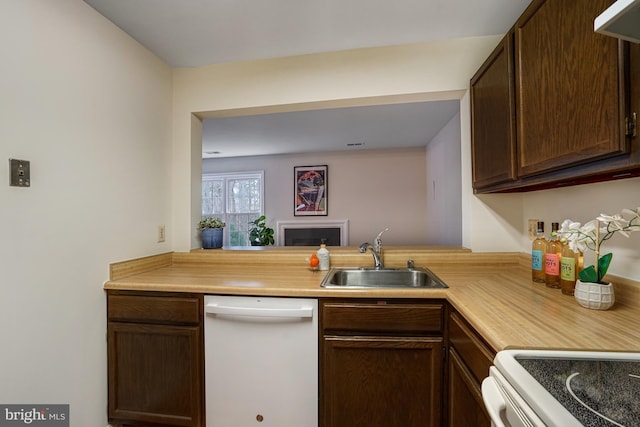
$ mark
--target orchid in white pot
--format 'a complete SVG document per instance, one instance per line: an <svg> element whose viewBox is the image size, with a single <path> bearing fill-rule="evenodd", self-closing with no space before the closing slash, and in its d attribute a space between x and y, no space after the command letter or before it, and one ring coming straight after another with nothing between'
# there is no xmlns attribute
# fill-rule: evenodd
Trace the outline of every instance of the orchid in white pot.
<svg viewBox="0 0 640 427"><path fill-rule="evenodd" d="M596 262L579 272L579 277L582 282L598 283L603 284L602 278L606 275L612 259L612 252L600 256L601 245L617 233L629 238L631 232L640 231L640 207L633 209L623 209L621 213L613 215L603 214L583 225L566 218L557 234L562 238L566 240L572 250L584 252L589 249L594 251Z"/></svg>

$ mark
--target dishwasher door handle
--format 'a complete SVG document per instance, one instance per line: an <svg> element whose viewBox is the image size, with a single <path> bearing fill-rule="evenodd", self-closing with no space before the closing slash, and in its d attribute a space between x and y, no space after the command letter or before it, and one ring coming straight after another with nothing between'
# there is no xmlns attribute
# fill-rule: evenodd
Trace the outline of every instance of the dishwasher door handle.
<svg viewBox="0 0 640 427"><path fill-rule="evenodd" d="M236 306L230 306L215 304L206 304L205 309L206 313L227 315L257 317L276 317L299 318L311 318L313 315L313 307L282 307L278 308L258 307Z"/></svg>

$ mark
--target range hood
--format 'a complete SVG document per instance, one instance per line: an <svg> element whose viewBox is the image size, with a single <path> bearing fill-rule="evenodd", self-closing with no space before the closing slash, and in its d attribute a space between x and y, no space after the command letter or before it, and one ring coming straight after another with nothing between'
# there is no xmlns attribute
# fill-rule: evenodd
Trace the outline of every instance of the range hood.
<svg viewBox="0 0 640 427"><path fill-rule="evenodd" d="M636 43L640 43L640 0L618 0L596 18L594 22L594 30L597 32Z"/></svg>

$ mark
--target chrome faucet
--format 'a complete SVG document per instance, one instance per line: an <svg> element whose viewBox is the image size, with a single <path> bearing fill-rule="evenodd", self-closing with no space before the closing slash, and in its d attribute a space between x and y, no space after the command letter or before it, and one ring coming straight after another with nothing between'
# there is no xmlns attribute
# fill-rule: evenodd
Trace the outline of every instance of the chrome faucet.
<svg viewBox="0 0 640 427"><path fill-rule="evenodd" d="M379 254L375 249L370 243L367 242L360 245L359 250L360 253L365 253L369 248L374 258L375 269L379 269L383 267L383 266L381 258Z"/></svg>
<svg viewBox="0 0 640 427"><path fill-rule="evenodd" d="M381 237L384 232L389 230L389 228L386 228L378 234L374 241L374 245L369 244L371 243L366 242L360 245L359 250L360 253L365 253L369 248L374 258L374 264L376 269L383 268L382 249L382 244Z"/></svg>
<svg viewBox="0 0 640 427"><path fill-rule="evenodd" d="M374 241L374 245L375 249L378 253L379 256L382 257L382 244L381 237L383 233L389 230L389 228L386 228L380 232L376 237Z"/></svg>

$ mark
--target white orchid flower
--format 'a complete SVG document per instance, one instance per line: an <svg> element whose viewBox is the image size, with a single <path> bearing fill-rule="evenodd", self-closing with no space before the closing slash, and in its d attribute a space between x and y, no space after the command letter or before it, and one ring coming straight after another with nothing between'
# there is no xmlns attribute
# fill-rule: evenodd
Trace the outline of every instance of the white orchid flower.
<svg viewBox="0 0 640 427"><path fill-rule="evenodd" d="M579 246L581 247L581 251L584 252L587 248L595 250L596 242L596 231L598 227L598 220L591 220L583 225L581 228L581 236L579 240Z"/></svg>
<svg viewBox="0 0 640 427"><path fill-rule="evenodd" d="M630 224L627 228L626 232L631 232L640 231L640 224Z"/></svg>
<svg viewBox="0 0 640 427"><path fill-rule="evenodd" d="M559 236L566 240L572 250L576 252L579 251L584 252L590 245L594 245L595 239L595 221L591 221L583 226L578 222L573 222L570 218L563 221L558 233Z"/></svg>
<svg viewBox="0 0 640 427"><path fill-rule="evenodd" d="M634 210L635 209L623 209L622 211L622 215L626 215L632 218L628 221L628 224L627 231L631 232L640 231L640 223L638 224L634 224L632 223L636 220L640 220L640 207L639 207Z"/></svg>
<svg viewBox="0 0 640 427"><path fill-rule="evenodd" d="M625 231L629 225L629 221L627 220L619 214L612 215L604 214L599 215L596 220L600 221L602 226L600 231L603 233L603 239L606 240L611 237L616 232L621 232L619 233L626 237L629 237L629 234Z"/></svg>
<svg viewBox="0 0 640 427"><path fill-rule="evenodd" d="M560 228L559 233L564 233L575 232L579 231L581 224L578 222L573 222L573 221L569 219L565 219L562 223Z"/></svg>
<svg viewBox="0 0 640 427"><path fill-rule="evenodd" d="M640 207L633 209L623 209L621 214L610 215L602 213L595 219L588 222L581 226L580 223L574 222L569 219L564 220L560 229L557 234L567 241L570 248L575 252L579 251L583 252L587 249L595 250L598 255L601 244L605 241L611 238L614 234L619 233L626 237L632 232L640 231ZM608 254L601 257L598 263L601 269L596 268L597 277L598 283L606 273L612 256ZM584 270L593 269L593 265ZM601 266L599 263L605 260ZM591 280L591 276L587 275Z"/></svg>
<svg viewBox="0 0 640 427"><path fill-rule="evenodd" d="M639 218L640 216L640 207L639 207L634 210L635 209L630 209L626 208L622 210L622 215L626 214L636 218Z"/></svg>
<svg viewBox="0 0 640 427"><path fill-rule="evenodd" d="M579 235L580 223L571 221L570 219L565 219L562 223L558 231L558 235L565 241L569 244L571 250L576 251L577 247L576 242Z"/></svg>

